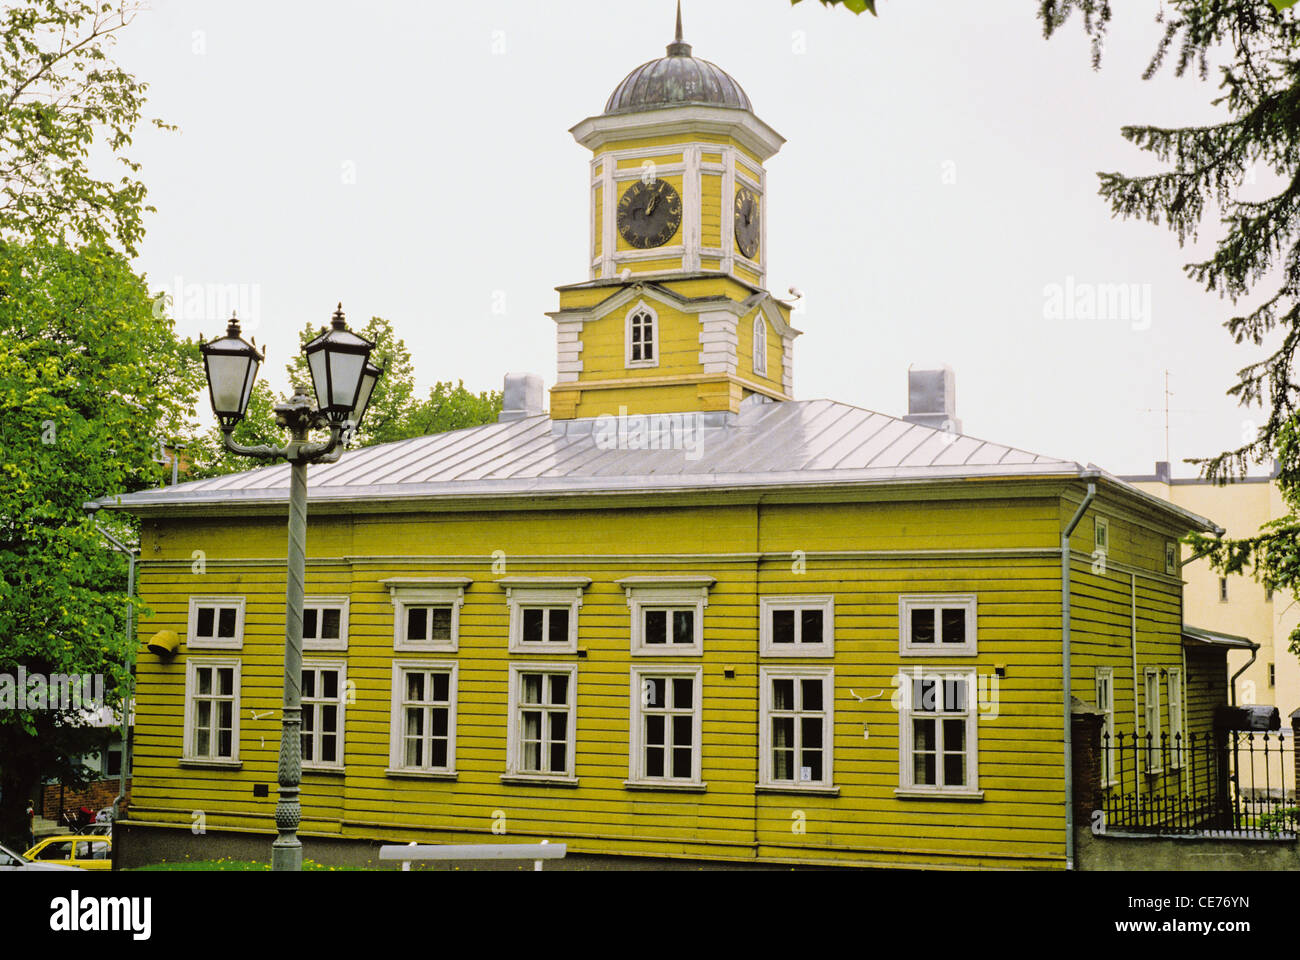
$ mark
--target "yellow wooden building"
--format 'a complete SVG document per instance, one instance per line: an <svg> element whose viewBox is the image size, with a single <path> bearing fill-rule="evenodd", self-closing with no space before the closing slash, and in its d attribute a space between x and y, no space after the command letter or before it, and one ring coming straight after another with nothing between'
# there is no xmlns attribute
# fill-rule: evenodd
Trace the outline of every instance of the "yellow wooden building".
<svg viewBox="0 0 1300 960"><path fill-rule="evenodd" d="M349 452L336 464L311 467L305 631L303 833L309 855L351 841L566 841L571 854L777 864L1062 868L1068 864L1068 695L1101 706L1115 730L1186 725L1193 699L1222 702L1222 684L1187 682L1176 540L1214 524L1094 468L977 439L960 432L950 370L912 370L908 416L896 417L826 400L794 400L792 306L766 291L767 164L783 144L724 70L694 56L679 34L665 56L633 71L598 114L572 129L591 157L589 277L558 290L557 375L547 410L539 377L510 376L501 423ZM288 467L276 466L105 501L142 518L140 591L154 615L140 624L142 645L164 630L182 640L174 658L140 651L132 803L122 848L137 859L183 848L197 857L272 836L281 685ZM1137 713L1125 676L1137 657L1160 677L1154 712Z"/></svg>

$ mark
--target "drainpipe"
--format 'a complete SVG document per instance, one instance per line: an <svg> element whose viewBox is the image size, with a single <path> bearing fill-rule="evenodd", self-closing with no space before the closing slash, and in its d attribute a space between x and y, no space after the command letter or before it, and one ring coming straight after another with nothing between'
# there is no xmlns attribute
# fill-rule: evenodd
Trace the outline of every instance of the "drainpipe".
<svg viewBox="0 0 1300 960"><path fill-rule="evenodd" d="M1134 730L1134 757L1135 799L1140 801L1141 789L1141 776L1136 768L1140 753L1137 738L1139 727L1139 674L1137 628L1136 583L1136 574L1130 574L1131 583L1130 638L1133 682L1132 687L1132 695Z"/></svg>
<svg viewBox="0 0 1300 960"><path fill-rule="evenodd" d="M1088 480L1086 496L1061 535L1062 632L1062 665L1063 687L1065 818L1066 836L1066 870L1074 870L1074 835L1072 737L1072 701L1070 632L1071 600L1071 560L1070 537L1095 498L1097 470L1083 472L1080 478Z"/></svg>
<svg viewBox="0 0 1300 960"><path fill-rule="evenodd" d="M1259 648L1256 644L1251 651L1250 658L1241 669L1234 673L1230 679L1230 703L1233 707L1237 705L1236 688L1236 683L1239 677L1251 667L1256 660Z"/></svg>

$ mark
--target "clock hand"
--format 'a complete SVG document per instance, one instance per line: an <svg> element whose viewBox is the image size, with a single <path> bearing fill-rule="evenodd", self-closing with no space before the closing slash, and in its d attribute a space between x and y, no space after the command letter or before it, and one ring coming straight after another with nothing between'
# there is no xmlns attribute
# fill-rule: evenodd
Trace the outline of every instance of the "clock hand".
<svg viewBox="0 0 1300 960"><path fill-rule="evenodd" d="M645 216L651 216L660 196L657 194L652 195L651 199L645 210Z"/></svg>

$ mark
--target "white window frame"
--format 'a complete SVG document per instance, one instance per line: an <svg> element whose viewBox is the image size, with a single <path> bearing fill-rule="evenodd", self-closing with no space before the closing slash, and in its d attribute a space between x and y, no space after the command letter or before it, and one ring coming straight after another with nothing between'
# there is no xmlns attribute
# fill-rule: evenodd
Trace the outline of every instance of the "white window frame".
<svg viewBox="0 0 1300 960"><path fill-rule="evenodd" d="M531 655L565 654L572 655L578 652L579 630L579 616L583 601L583 592L591 582L589 578L578 577L556 578L527 577L497 579L497 584L505 589L509 609L508 652ZM568 612L568 634L565 643L558 643L545 639L538 644L524 641L524 609L538 607L548 610L565 608ZM549 636L549 613L544 617L543 636Z"/></svg>
<svg viewBox="0 0 1300 960"><path fill-rule="evenodd" d="M1181 770L1186 746L1184 699L1184 693L1182 681L1182 668L1173 666L1167 670L1167 683L1169 738L1168 763L1172 770Z"/></svg>
<svg viewBox="0 0 1300 960"><path fill-rule="evenodd" d="M317 626L318 632L323 621L322 612L327 609L338 609L340 613L339 639L306 638L304 625L303 651L321 651L325 652L346 651L348 647L350 600L349 596L307 596L304 601L304 621L307 608L317 610Z"/></svg>
<svg viewBox="0 0 1300 960"><path fill-rule="evenodd" d="M302 701L304 715L309 707L332 705L337 707L336 761L328 762L318 760L310 761L303 757L302 766L303 770L342 770L345 766L347 685L347 664L345 660L312 659L303 659L302 666L304 670L336 670L339 676L337 697L332 700L327 700L319 695L319 687L316 695L309 699L304 694ZM320 735L319 716L312 734L318 743ZM316 751L319 756L319 748Z"/></svg>
<svg viewBox="0 0 1300 960"><path fill-rule="evenodd" d="M767 377L767 321L761 310L755 318L753 326L752 346L753 360L752 368L755 375Z"/></svg>
<svg viewBox="0 0 1300 960"><path fill-rule="evenodd" d="M975 667L933 667L927 666L899 672L907 688L899 706L899 787L894 791L897 796L919 798L981 799L984 793L979 787L978 750L978 687ZM961 677L967 680L966 741L966 765L969 782L959 787L919 784L914 783L913 748L914 734L912 721L918 715L912 703L915 680L935 678L940 684L938 696L942 696L942 682L949 677ZM937 734L942 738L942 720L954 718L954 713L922 711L922 715L935 717ZM941 742L936 763L937 779L943 776Z"/></svg>
<svg viewBox="0 0 1300 960"><path fill-rule="evenodd" d="M187 657L186 668L183 745L183 761L192 764L230 767L240 765L240 728L242 659L230 657L204 657ZM211 752L207 755L199 755L196 750L194 724L197 718L197 671L201 668L212 668L215 683L218 669L232 668L233 695L230 699L232 704L232 754L228 757L215 756ZM216 722L214 714L213 725L214 734L209 746L214 750L216 745ZM204 699L220 699L213 695Z"/></svg>
<svg viewBox="0 0 1300 960"><path fill-rule="evenodd" d="M760 596L760 657L833 657L835 625L833 596ZM792 610L796 613L795 622L796 641L792 644L778 644L774 643L772 617L777 610ZM801 642L802 631L801 618L797 614L804 610L820 610L823 615L823 641L817 644L805 644Z"/></svg>
<svg viewBox="0 0 1300 960"><path fill-rule="evenodd" d="M458 715L458 662L445 660L415 660L401 659L393 661L390 695L390 752L388 773L393 775L424 777L432 779L453 779L457 776L456 765L456 739ZM448 701L447 766L433 767L427 764L419 767L407 766L405 762L405 693L404 672L409 671L432 671L448 673Z"/></svg>
<svg viewBox="0 0 1300 960"><path fill-rule="evenodd" d="M660 323L658 314L645 300L641 300L625 314L625 367L629 369L648 368L657 368L660 364ZM652 333L651 344L653 351L653 359L633 359L633 343L632 338L633 318L641 313L647 314L650 319Z"/></svg>
<svg viewBox="0 0 1300 960"><path fill-rule="evenodd" d="M245 631L246 601L245 596L221 595L203 595L189 597L186 645L191 650L242 650ZM199 607L214 607L219 609L214 614L214 630L218 629L220 608L234 608L236 612L235 637L227 639L212 637L201 637L197 635L197 621Z"/></svg>
<svg viewBox="0 0 1300 960"><path fill-rule="evenodd" d="M511 663L509 669L507 767L502 779L527 782L577 784L575 756L577 715L577 664L558 664L552 661L536 663ZM535 706L545 714L557 711L554 706L525 704L523 700L523 678L524 674L539 674L545 677L560 675L568 677L568 701L565 707L567 713L566 736L566 764L564 772L531 771L523 769L522 726L524 708ZM543 723L543 744L547 740ZM548 686L548 681L543 681L544 691Z"/></svg>
<svg viewBox="0 0 1300 960"><path fill-rule="evenodd" d="M463 605L465 588L472 582L465 578L444 579L396 579L381 581L389 590L394 610L394 650L398 652L427 653L454 653L458 651L460 610ZM410 641L406 639L408 608L426 606L449 606L451 610L450 638L446 641Z"/></svg>
<svg viewBox="0 0 1300 960"><path fill-rule="evenodd" d="M631 682L629 737L629 776L624 786L633 787L703 791L707 786L702 779L702 699L703 665L644 663L633 665L630 670ZM692 732L692 775L690 780L668 776L652 778L645 774L644 700L645 680L650 677L689 678L693 679ZM671 722L665 722L665 774L672 770Z"/></svg>
<svg viewBox="0 0 1300 960"><path fill-rule="evenodd" d="M1140 753L1142 754L1146 773L1151 775L1158 774L1163 771L1163 759L1160 738L1162 727L1160 721L1160 680L1158 668L1149 667L1144 670L1143 723L1143 737L1139 742ZM1150 741L1146 740L1146 734L1150 734Z"/></svg>
<svg viewBox="0 0 1300 960"><path fill-rule="evenodd" d="M716 581L714 577L685 576L643 577L629 577L615 582L624 588L630 613L630 651L633 656L702 656L704 647L704 612L708 604L708 591ZM648 610L670 610L693 609L694 642L690 644L646 644L644 636L644 615Z"/></svg>
<svg viewBox="0 0 1300 960"><path fill-rule="evenodd" d="M901 657L961 657L976 656L978 651L978 600L976 594L913 594L900 596L898 603L899 627L899 652ZM966 641L962 644L944 644L938 639L932 644L913 644L911 637L911 614L914 609L935 609L936 633L942 629L941 609L951 609L960 608L966 610Z"/></svg>
<svg viewBox="0 0 1300 960"><path fill-rule="evenodd" d="M1173 541L1167 541L1165 545L1165 569L1167 574L1172 575L1177 575L1178 571L1179 552L1177 542Z"/></svg>
<svg viewBox="0 0 1300 960"><path fill-rule="evenodd" d="M774 666L760 667L760 751L759 786L767 790L822 792L834 789L834 668L827 666ZM783 679L793 679L801 703L802 694L801 681L809 679L821 679L823 692L822 725L823 777L819 780L776 780L774 774L772 727L774 710L772 692L773 681ZM795 716L795 742L793 746L797 766L801 759L802 733L802 718L806 711L780 711Z"/></svg>
<svg viewBox="0 0 1300 960"><path fill-rule="evenodd" d="M1104 717L1102 729L1103 738L1101 743L1102 755L1101 785L1106 788L1115 785L1116 753L1118 749L1115 730L1114 681L1113 667L1099 665L1095 670L1094 682L1096 705Z"/></svg>
<svg viewBox="0 0 1300 960"><path fill-rule="evenodd" d="M1109 522L1107 518L1097 516L1094 522L1094 551L1108 556L1110 543L1109 532Z"/></svg>

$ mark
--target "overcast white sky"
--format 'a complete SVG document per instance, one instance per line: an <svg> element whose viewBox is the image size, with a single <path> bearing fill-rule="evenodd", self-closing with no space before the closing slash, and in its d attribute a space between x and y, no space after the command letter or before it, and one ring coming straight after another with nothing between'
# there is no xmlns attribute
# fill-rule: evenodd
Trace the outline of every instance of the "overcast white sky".
<svg viewBox="0 0 1300 960"><path fill-rule="evenodd" d="M1230 307L1184 278L1181 266L1209 248L1182 250L1162 227L1113 220L1097 192L1096 171L1154 169L1118 132L1124 123L1176 124L1214 119L1214 81L1139 78L1158 35L1155 0L1119 3L1102 72L1093 73L1081 28L1044 42L1031 0L884 0L879 19L782 0L685 0L686 39L745 86L757 113L790 141L769 164L769 286L781 296L793 284L807 294L795 354L796 397L836 399L894 415L906 413L906 369L912 361L947 361L957 370L958 413L969 434L1133 474L1164 458L1163 372L1170 371L1173 460L1211 454L1240 442L1244 422L1260 417L1223 395L1255 351L1233 345L1221 325ZM601 109L612 90L638 64L663 55L673 27L673 0L321 0L154 0L117 47L121 62L151 84L151 112L181 127L179 133L141 132L133 149L156 207L139 263L155 286L176 293L181 333L217 335L224 319L188 303L184 285L240 285L275 388L285 387L284 365L305 322L324 324L339 299L357 324L371 314L389 317L414 354L420 386L461 377L472 390L498 388L506 371L536 371L554 383L554 286L587 280L587 155L566 130ZM1091 320L1050 316L1049 286L1135 284L1150 313Z"/></svg>

